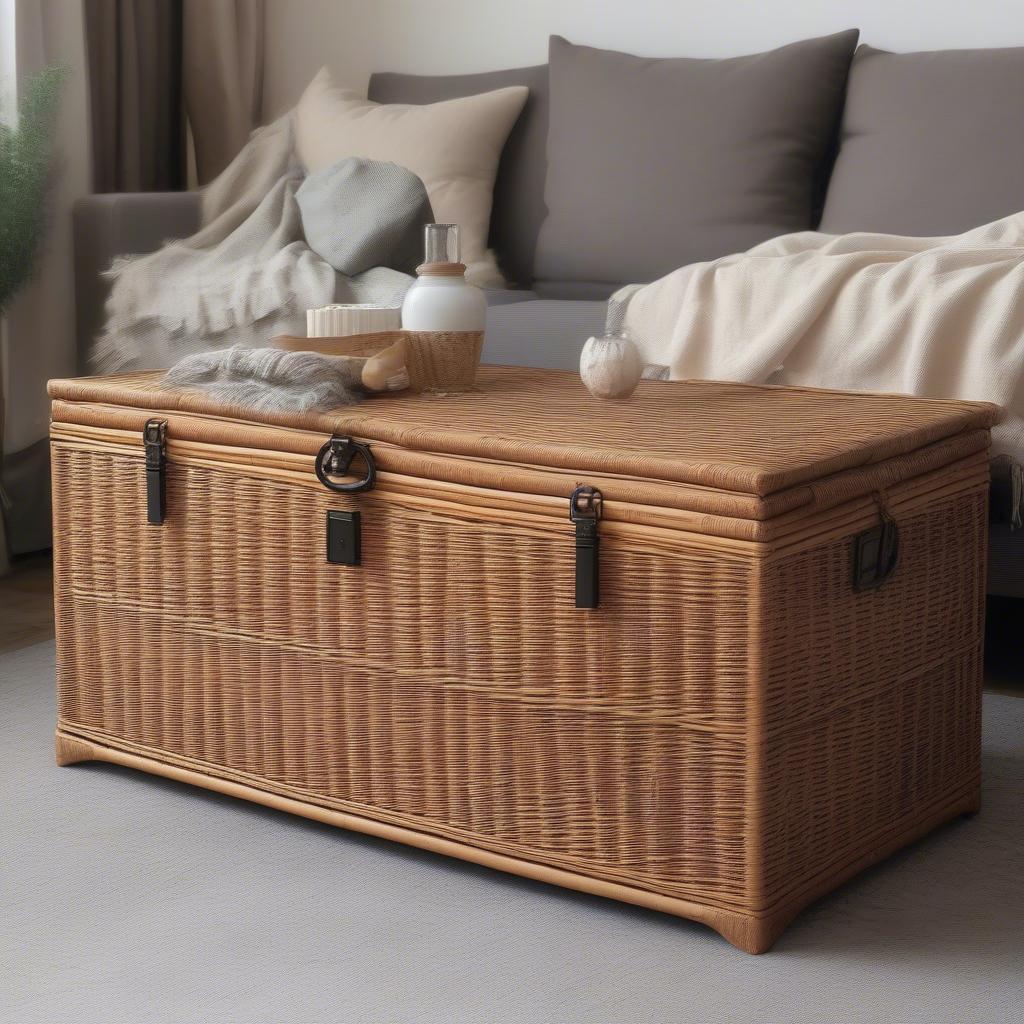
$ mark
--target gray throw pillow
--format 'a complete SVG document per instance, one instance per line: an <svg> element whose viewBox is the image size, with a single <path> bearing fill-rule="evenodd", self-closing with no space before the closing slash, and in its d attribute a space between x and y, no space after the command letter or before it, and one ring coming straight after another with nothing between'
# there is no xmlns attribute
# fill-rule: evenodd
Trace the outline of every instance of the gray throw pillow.
<svg viewBox="0 0 1024 1024"><path fill-rule="evenodd" d="M546 281L647 282L688 263L716 258L784 233L814 228L816 187L827 167L841 112L846 78L859 32L852 30L797 43L765 53L729 59L649 59L576 45L556 36L550 40L550 119L545 199L548 211L538 242L537 277Z"/></svg>
<svg viewBox="0 0 1024 1024"><path fill-rule="evenodd" d="M938 51L898 54L861 46L852 65L841 137L841 146L827 194L821 229L830 232L875 231L915 236L956 234L1024 209L1024 48Z"/></svg>
<svg viewBox="0 0 1024 1024"><path fill-rule="evenodd" d="M306 240L311 249L343 275L354 276L379 265L411 274L423 258L422 226L432 221L433 217L426 189L418 176L398 164L352 157L345 159L307 177L297 190L296 196Z"/></svg>

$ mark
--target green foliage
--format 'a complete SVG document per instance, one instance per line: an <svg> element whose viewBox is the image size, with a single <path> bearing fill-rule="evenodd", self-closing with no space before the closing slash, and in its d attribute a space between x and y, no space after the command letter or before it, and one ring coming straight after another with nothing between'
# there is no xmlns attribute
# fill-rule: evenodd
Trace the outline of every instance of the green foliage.
<svg viewBox="0 0 1024 1024"><path fill-rule="evenodd" d="M46 196L48 187L52 145L61 87L67 73L66 67L55 65L26 80L19 102L17 126L0 125L0 314L4 310L17 290L31 275L36 254L46 227Z"/></svg>

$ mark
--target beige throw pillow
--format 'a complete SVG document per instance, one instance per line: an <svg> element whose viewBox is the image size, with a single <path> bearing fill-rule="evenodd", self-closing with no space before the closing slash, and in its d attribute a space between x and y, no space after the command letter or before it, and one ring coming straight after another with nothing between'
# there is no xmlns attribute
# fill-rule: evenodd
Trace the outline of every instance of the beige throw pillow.
<svg viewBox="0 0 1024 1024"><path fill-rule="evenodd" d="M477 283L500 283L501 279L487 245L494 181L503 146L527 98L527 87L513 86L486 93L429 104L377 104L335 84L327 67L320 70L295 107L296 152L308 172L314 173L351 156L391 162L405 166L423 180L437 222L460 224L463 261L469 269L467 275Z"/></svg>

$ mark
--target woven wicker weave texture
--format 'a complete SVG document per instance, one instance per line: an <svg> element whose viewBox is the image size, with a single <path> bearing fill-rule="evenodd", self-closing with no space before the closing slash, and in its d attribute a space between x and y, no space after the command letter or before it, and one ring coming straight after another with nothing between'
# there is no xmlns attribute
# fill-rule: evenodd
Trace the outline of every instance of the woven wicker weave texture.
<svg viewBox="0 0 1024 1024"><path fill-rule="evenodd" d="M690 512L663 507L658 526L610 516L602 547L602 608L585 614L572 607L573 543L564 507L513 494L497 509L464 483L436 491L394 472L374 491L353 498L329 494L315 481L310 458L267 447L236 461L222 444L171 445L167 524L146 528L141 450L120 409L80 402L55 406L54 452L61 733L85 745L76 756L137 755L153 770L172 765L270 793L621 887L615 895L648 894L672 910L707 921L746 949L764 950L801 905L859 868L977 800L981 621L987 485L986 453L953 445L948 466L911 454L923 472L899 474L885 497L901 528L902 560L894 579L875 592L857 594L850 587L850 537L878 516L869 496L811 510L775 545L691 531ZM328 566L323 557L324 514L336 508L359 508L364 520L362 567ZM905 417L926 444L935 443L937 410L952 443L984 425L987 407L926 409Z"/></svg>
<svg viewBox="0 0 1024 1024"><path fill-rule="evenodd" d="M997 411L989 404L722 383L694 382L644 382L630 401L609 402L591 398L575 374L520 368L480 367L476 391L439 400L428 396L380 396L359 406L330 413L260 415L258 422L326 433L337 431L408 448L574 470L622 473L634 478L690 483L763 495L846 469L879 461L974 428L989 429ZM249 421L247 412L218 405L201 394L160 391L155 373L50 382L52 398L203 413Z"/></svg>

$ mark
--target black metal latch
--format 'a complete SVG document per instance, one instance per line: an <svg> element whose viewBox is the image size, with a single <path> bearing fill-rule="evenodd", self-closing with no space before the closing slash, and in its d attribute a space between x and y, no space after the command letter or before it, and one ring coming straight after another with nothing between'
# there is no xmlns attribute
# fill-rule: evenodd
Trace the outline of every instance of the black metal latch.
<svg viewBox="0 0 1024 1024"><path fill-rule="evenodd" d="M359 511L329 510L327 514L327 529L326 553L328 563L357 566L361 564L361 517Z"/></svg>
<svg viewBox="0 0 1024 1024"><path fill-rule="evenodd" d="M888 512L884 500L880 494L875 494L879 515L879 524L855 536L853 540L852 563L853 589L858 592L877 588L889 579L897 567L899 559L899 528Z"/></svg>
<svg viewBox="0 0 1024 1024"><path fill-rule="evenodd" d="M369 446L344 435L333 435L321 448L315 461L315 471L318 478L325 487L340 493L352 493L367 490L373 487L376 477L376 464ZM348 475L352 464L357 455L361 457L366 467L364 475L355 481L341 482L330 478L337 476L343 477Z"/></svg>
<svg viewBox="0 0 1024 1024"><path fill-rule="evenodd" d="M162 525L165 519L166 503L166 440L167 420L151 419L144 426L143 437L145 456L147 513L147 522L152 525Z"/></svg>
<svg viewBox="0 0 1024 1024"><path fill-rule="evenodd" d="M575 607L585 609L593 609L599 607L599 547L598 524L602 508L602 496L600 491L591 486L579 486L571 493L569 517L575 525L576 564L575 583Z"/></svg>

